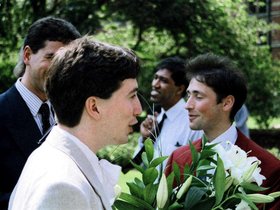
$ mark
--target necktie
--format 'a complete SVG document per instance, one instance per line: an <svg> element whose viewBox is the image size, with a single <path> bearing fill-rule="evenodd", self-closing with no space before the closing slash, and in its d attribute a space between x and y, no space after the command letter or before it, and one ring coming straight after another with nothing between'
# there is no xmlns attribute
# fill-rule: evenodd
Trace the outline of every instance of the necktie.
<svg viewBox="0 0 280 210"><path fill-rule="evenodd" d="M167 117L165 113L164 112L162 119L158 124L155 129L154 133L151 137L152 140L155 140L156 137L158 137L161 131L162 127L164 123L164 121Z"/></svg>
<svg viewBox="0 0 280 210"><path fill-rule="evenodd" d="M156 139L154 138L158 137L161 131L162 127L164 123L164 121L167 117L165 113L164 114L161 121L160 121L156 127L154 132L153 133L150 138L153 140L154 143ZM144 151L145 147L143 146L137 155L133 158L133 162L137 164L140 164L142 161L141 156Z"/></svg>
<svg viewBox="0 0 280 210"><path fill-rule="evenodd" d="M49 107L47 103L43 103L40 108L39 111L39 112L41 115L42 116L43 134L47 132L46 131L50 128L50 122L49 120L50 116L50 112Z"/></svg>

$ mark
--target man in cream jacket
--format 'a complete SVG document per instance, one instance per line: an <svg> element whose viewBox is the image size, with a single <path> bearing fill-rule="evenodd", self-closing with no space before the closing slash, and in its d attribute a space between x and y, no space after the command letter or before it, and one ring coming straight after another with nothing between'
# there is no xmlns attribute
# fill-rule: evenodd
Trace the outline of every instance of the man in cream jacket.
<svg viewBox="0 0 280 210"><path fill-rule="evenodd" d="M139 71L139 62L134 53L130 50L94 41L87 37L84 37L76 40L66 47L59 50L53 59L47 77L46 88L48 96L54 108L58 122L53 128L43 144L30 155L11 197L9 204L9 210L59 210L93 210L110 209L115 199L114 187L117 182L120 171L120 167L112 164L105 160L99 160L95 154L101 148L110 144L119 144L126 143L129 134L133 132L132 126L137 123L136 117L141 113L142 108L137 95L138 84L136 78Z"/></svg>

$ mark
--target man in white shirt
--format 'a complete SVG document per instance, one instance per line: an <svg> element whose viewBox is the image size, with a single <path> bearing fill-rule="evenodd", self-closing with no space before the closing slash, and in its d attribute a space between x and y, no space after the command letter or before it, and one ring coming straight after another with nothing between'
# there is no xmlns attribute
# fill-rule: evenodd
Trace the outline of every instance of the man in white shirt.
<svg viewBox="0 0 280 210"><path fill-rule="evenodd" d="M150 137L155 140L154 145L156 156L169 156L177 147L188 144L191 141L196 140L202 136L202 131L194 131L189 126L189 121L185 119L188 118L188 112L185 108L185 102L184 98L186 93L186 88L188 84L186 77L186 69L184 60L183 60L178 57L169 57L159 62L155 69L154 77L152 83L152 87L150 99L153 103L161 107L159 114L153 110L153 116L149 116L141 123L140 128L141 135L138 146L135 152L133 161L137 163L141 163L141 154L144 140ZM167 116L163 123L160 133L155 131L162 119L164 114ZM165 161L163 167L165 166Z"/></svg>
<svg viewBox="0 0 280 210"><path fill-rule="evenodd" d="M115 198L114 188L117 182L120 171L120 167L112 164L105 160L98 160L96 154L99 149L110 144L122 144L127 142L129 134L133 132L133 127L137 122L137 116L143 111L137 95L138 86L136 78L140 68L138 59L133 52L127 49L94 41L87 37L83 37L74 41L58 51L52 61L47 77L46 88L48 97L54 108L59 124L53 128L43 144L31 154L27 161L17 184L13 191L9 204L9 210L37 210L46 209L73 210L80 209L84 210L103 209L110 210Z"/></svg>

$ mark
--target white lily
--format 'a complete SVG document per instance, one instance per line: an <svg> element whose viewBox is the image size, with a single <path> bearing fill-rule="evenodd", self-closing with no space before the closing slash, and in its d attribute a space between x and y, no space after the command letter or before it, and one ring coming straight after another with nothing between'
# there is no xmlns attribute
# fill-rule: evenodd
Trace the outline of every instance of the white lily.
<svg viewBox="0 0 280 210"><path fill-rule="evenodd" d="M167 182L165 174L162 174L157 192L156 198L157 200L157 207L159 208L163 208L165 205L167 201L168 197L168 189Z"/></svg>

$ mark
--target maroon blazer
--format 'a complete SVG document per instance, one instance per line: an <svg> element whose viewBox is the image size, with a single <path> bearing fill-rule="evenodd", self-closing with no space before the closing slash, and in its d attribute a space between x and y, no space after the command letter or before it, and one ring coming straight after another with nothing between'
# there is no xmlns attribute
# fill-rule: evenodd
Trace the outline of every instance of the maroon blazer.
<svg viewBox="0 0 280 210"><path fill-rule="evenodd" d="M235 144L248 153L249 151L248 156L256 156L261 162L260 166L262 171L260 173L266 177L262 185L264 187L268 187L270 188L262 193L267 194L277 191L280 191L280 160L263 148L245 136L238 130L238 135L237 140ZM192 161L190 148L187 144L186 146L182 146L176 149L169 157L165 170L166 177L172 172L173 168L173 163L176 162L180 168L181 174L183 179L183 171L186 164L190 165ZM275 210L280 210L280 198L278 197L274 202L266 205L266 209ZM202 138L192 143L199 152L202 146Z"/></svg>

